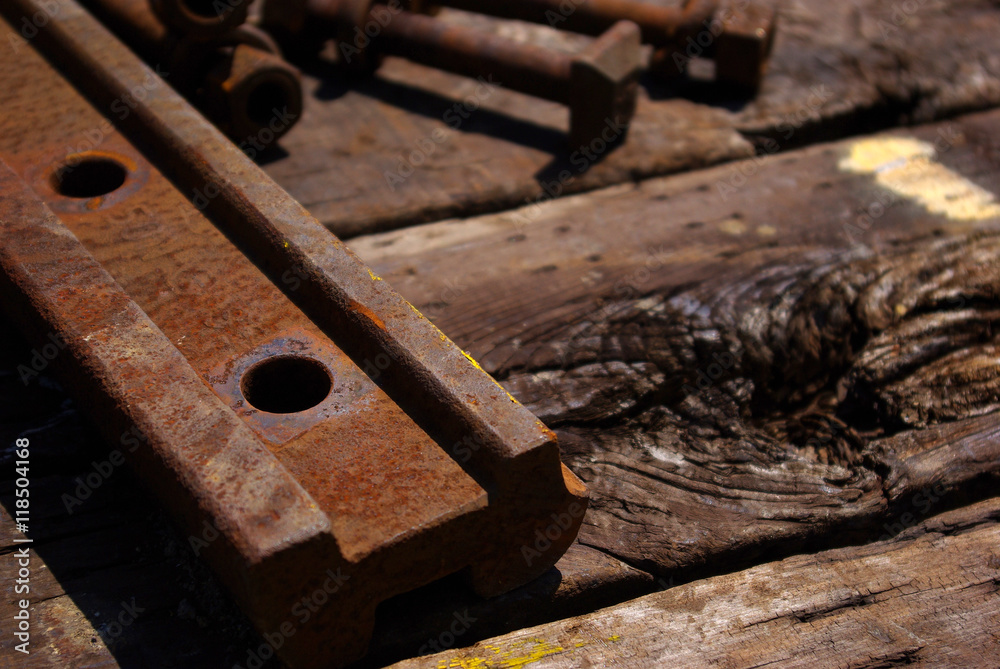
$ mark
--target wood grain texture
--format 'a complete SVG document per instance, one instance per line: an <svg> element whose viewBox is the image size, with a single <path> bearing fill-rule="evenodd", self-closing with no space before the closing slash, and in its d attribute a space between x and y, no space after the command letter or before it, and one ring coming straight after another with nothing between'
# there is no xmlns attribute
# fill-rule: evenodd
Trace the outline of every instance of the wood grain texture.
<svg viewBox="0 0 1000 669"><path fill-rule="evenodd" d="M1000 525L1000 500L994 499L932 518L889 541L804 555L680 586L591 614L519 631L465 649L407 661L392 666L398 669L532 666L537 668L671 666L748 668L753 667L878 667L913 666L985 667L1000 664Z"/></svg>
<svg viewBox="0 0 1000 669"><path fill-rule="evenodd" d="M580 541L661 577L695 578L794 551L872 539L933 512L995 489L1000 466L996 439L997 371L994 352L1000 242L992 194L999 192L993 136L1000 114L988 113L917 130L808 148L794 153L566 199L538 207L468 221L441 223L353 240L355 250L559 434L567 462L589 484L592 500ZM962 220L930 212L935 203L892 193L871 174L851 172L844 161L875 151L906 167L908 183L926 173L962 186L937 194L943 203L983 189L982 220ZM904 161L892 153L900 147L927 147L945 137L933 154Z"/></svg>
<svg viewBox="0 0 1000 669"><path fill-rule="evenodd" d="M280 149L263 156L269 173L337 234L345 237L453 216L465 216L515 207L555 193L579 192L654 176L690 170L760 152L775 153L821 140L905 124L930 121L1000 103L1000 54L994 37L1000 26L1000 12L989 0L922 0L904 4L893 0L859 0L845 4L818 0L760 0L779 8L780 23L771 64L760 93L751 98L707 84L696 66L694 78L669 86L645 79L636 116L626 143L594 160L565 147L566 108L505 89L482 89L478 82L392 59L367 83L344 79L328 61L305 65L306 108L301 123L282 140ZM492 19L446 10L441 19L566 51L578 50L586 39L534 25ZM454 112L467 100L471 111Z"/></svg>
<svg viewBox="0 0 1000 669"><path fill-rule="evenodd" d="M590 484L593 500L582 541L546 578L497 601L476 600L458 579L389 604L381 613L372 666L430 649L460 613L478 619L452 642L462 644L518 626L579 614L670 585L788 554L901 534L928 515L981 498L996 489L997 463L995 369L997 219L963 221L932 213L918 198L889 195L873 176L840 168L860 139L604 190L491 216L434 224L354 240L353 247L560 433L567 460ZM114 470L70 516L63 501L109 452L49 376L22 383L16 367L31 360L32 350L8 331L2 335L4 428L8 440L27 433L38 448L33 457L37 651L25 666L104 666L228 666L241 662L262 643L190 550L134 485L127 470ZM932 161L991 193L1000 193L999 113L987 113L893 135L940 145ZM109 624L132 600L143 612L117 636ZM0 571L5 588L0 617L13 615L9 572ZM12 509L12 485L5 477L0 502ZM9 514L2 515L3 537L12 537ZM0 466L8 467L14 456L7 449Z"/></svg>

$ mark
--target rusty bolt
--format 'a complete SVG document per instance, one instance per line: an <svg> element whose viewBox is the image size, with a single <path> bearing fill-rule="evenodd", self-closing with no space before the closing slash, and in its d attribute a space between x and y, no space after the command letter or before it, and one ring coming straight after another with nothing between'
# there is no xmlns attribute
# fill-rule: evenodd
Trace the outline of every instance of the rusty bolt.
<svg viewBox="0 0 1000 669"><path fill-rule="evenodd" d="M258 147L273 141L287 132L302 114L302 97L299 73L281 58L277 45L266 32L248 24L241 25L212 42L197 42L181 38L167 28L154 13L146 0L89 0L88 8L148 62L164 65L174 86L199 103L206 115L236 142L250 141Z"/></svg>
<svg viewBox="0 0 1000 669"><path fill-rule="evenodd" d="M248 14L248 8L252 0L150 0L153 10L163 23L188 39L200 41L208 41L222 36L246 22Z"/></svg>
<svg viewBox="0 0 1000 669"><path fill-rule="evenodd" d="M230 137L239 142L246 141L260 145L267 145L284 135L298 120L302 112L302 93L298 72L278 56L246 44L237 44L232 50L230 56L222 58L208 74L204 88L204 95L209 115L219 120L219 125Z"/></svg>
<svg viewBox="0 0 1000 669"><path fill-rule="evenodd" d="M625 134L617 129L627 126L634 114L641 55L639 28L626 20L613 24L579 54L572 55L444 23L434 17L403 10L400 5L375 4L370 0L298 0L278 3L270 0L264 8L265 25L293 40L318 48L324 39L336 38L344 66L368 72L377 68L383 55L393 55L443 70L467 76L489 78L510 89L564 104L570 108L570 141L574 147L591 142L610 126L616 130L616 140Z"/></svg>
<svg viewBox="0 0 1000 669"><path fill-rule="evenodd" d="M661 6L635 0L575 0L571 3L561 0L433 0L434 4L495 16L551 25L557 28L592 35L601 33L619 20L630 20L640 27L643 42L655 48L650 70L667 78L684 74L692 56L704 56L716 60L716 81L754 90L760 85L771 50L776 26L776 12L758 3L744 3L742 8L715 0L686 0L683 6Z"/></svg>

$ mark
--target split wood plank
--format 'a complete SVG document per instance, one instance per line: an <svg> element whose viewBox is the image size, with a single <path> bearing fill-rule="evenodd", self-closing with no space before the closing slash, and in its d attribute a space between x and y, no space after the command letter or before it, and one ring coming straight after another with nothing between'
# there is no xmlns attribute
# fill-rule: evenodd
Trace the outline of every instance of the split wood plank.
<svg viewBox="0 0 1000 669"><path fill-rule="evenodd" d="M520 631L458 650L394 664L394 669L487 669L529 666L539 669L591 667L848 667L987 667L1000 665L1000 500L995 498L932 518L890 541L793 557L735 573L694 582L586 615Z"/></svg>

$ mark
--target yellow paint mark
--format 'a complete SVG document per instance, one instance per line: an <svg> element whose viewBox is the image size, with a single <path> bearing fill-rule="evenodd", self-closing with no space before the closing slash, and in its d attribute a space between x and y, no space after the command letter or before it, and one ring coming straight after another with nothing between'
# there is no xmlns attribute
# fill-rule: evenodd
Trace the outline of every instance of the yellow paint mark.
<svg viewBox="0 0 1000 669"><path fill-rule="evenodd" d="M465 357L471 362L471 364L479 370L485 372L478 362L466 351L463 350L462 352Z"/></svg>
<svg viewBox="0 0 1000 669"><path fill-rule="evenodd" d="M895 305L894 310L896 316L901 317L905 316L907 312L907 307L900 303Z"/></svg>
<svg viewBox="0 0 1000 669"><path fill-rule="evenodd" d="M839 162L840 169L858 174L873 174L877 184L901 196L917 201L930 212L954 220L971 221L988 219L1000 216L1000 205L993 194L936 161L936 151L933 145L913 138L897 137L882 137L859 141L852 145L850 153Z"/></svg>
<svg viewBox="0 0 1000 669"><path fill-rule="evenodd" d="M283 244L284 248L288 248L289 246L289 244L286 240Z"/></svg>
<svg viewBox="0 0 1000 669"><path fill-rule="evenodd" d="M383 279L374 273L371 269L366 267L367 270L370 276L373 281L382 281Z"/></svg>
<svg viewBox="0 0 1000 669"><path fill-rule="evenodd" d="M730 218L719 223L719 230L727 234L737 236L744 234L746 230L746 225L738 219L734 218Z"/></svg>
<svg viewBox="0 0 1000 669"><path fill-rule="evenodd" d="M538 662L548 656L557 654L567 651L561 646L555 645L541 639L533 638L511 644L506 650L494 645L487 645L482 648L491 652L493 657L455 657L449 660L442 660L437 664L438 669L518 669ZM576 649L587 644L585 642L576 644Z"/></svg>
<svg viewBox="0 0 1000 669"><path fill-rule="evenodd" d="M769 237L773 236L777 234L777 229L770 225L762 225L757 228L756 232L760 236L765 237Z"/></svg>
<svg viewBox="0 0 1000 669"><path fill-rule="evenodd" d="M462 353L471 363L474 367L485 374L507 395L512 403L519 404L518 400L510 393L498 382L484 370L478 362L467 352L463 350Z"/></svg>

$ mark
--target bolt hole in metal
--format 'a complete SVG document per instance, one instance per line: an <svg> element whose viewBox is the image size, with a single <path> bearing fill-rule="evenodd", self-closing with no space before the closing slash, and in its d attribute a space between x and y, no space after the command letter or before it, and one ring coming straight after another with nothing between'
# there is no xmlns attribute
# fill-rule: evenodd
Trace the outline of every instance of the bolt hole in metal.
<svg viewBox="0 0 1000 669"><path fill-rule="evenodd" d="M332 388L332 378L326 366L312 358L297 356L277 356L259 362L244 372L240 382L240 389L247 402L256 409L269 413L282 414L296 413L313 408L325 400Z"/></svg>
<svg viewBox="0 0 1000 669"><path fill-rule="evenodd" d="M267 81L256 86L248 95L246 105L246 115L252 122L262 128L268 127L274 118L276 109L280 110L289 106L289 97L286 87L277 82Z"/></svg>
<svg viewBox="0 0 1000 669"><path fill-rule="evenodd" d="M81 155L73 156L57 169L52 176L52 183L55 190L62 195L71 198L87 199L101 196L112 192L123 186L128 176L127 168L117 161L103 156L94 156Z"/></svg>
<svg viewBox="0 0 1000 669"><path fill-rule="evenodd" d="M227 3L217 3L216 0L184 0L183 7L191 14L199 17L211 19L217 19L230 10Z"/></svg>

